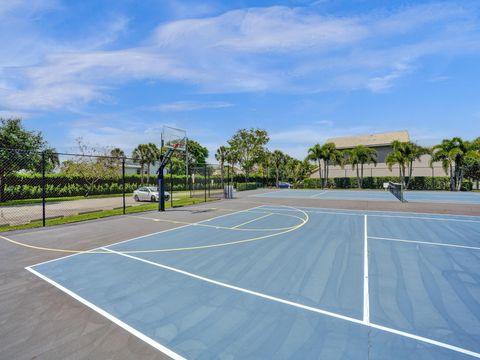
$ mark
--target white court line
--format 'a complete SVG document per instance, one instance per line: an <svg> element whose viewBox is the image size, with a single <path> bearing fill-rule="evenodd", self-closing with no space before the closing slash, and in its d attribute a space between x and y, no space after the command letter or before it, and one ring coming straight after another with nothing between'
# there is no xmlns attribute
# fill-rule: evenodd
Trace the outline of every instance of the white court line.
<svg viewBox="0 0 480 360"><path fill-rule="evenodd" d="M370 321L369 300L369 275L368 252L368 230L367 215L364 215L364 280L363 303L363 321L367 323L371 322Z"/></svg>
<svg viewBox="0 0 480 360"><path fill-rule="evenodd" d="M320 211L303 210L308 213L321 214L339 215L358 216L362 216L365 214L363 213L350 213L346 212L330 211L324 211L318 210ZM285 209L282 209L271 207L265 210L272 211L281 210L293 212L296 210ZM306 209L304 208L298 208L301 209Z"/></svg>
<svg viewBox="0 0 480 360"><path fill-rule="evenodd" d="M417 217L422 219L423 215L438 216L445 216L460 217L474 218L479 219L473 221L480 221L480 218L480 216L476 215L449 214L417 212L408 211L408 212L397 211L385 210L361 210L355 209L335 208L331 207L326 208L318 207L306 206L296 207L303 210L307 209L329 211L334 212L341 211L346 211L364 214L367 213L371 216L377 213L381 213L378 215L397 214L403 216L399 214L407 214L420 215ZM260 205L259 207L271 207L275 208L283 205L278 205L274 203ZM256 203L252 202L244 201L246 203ZM387 215L390 216L396 216L394 215Z"/></svg>
<svg viewBox="0 0 480 360"><path fill-rule="evenodd" d="M248 224L252 223L261 219L263 219L272 215L274 214L272 213L267 213L267 214L245 222L232 227L232 229L235 229Z"/></svg>
<svg viewBox="0 0 480 360"><path fill-rule="evenodd" d="M185 360L185 358L166 347L132 327L106 311L102 309L68 289L59 284L53 280L43 275L30 267L26 267L25 269L62 291L89 308L95 311L117 325L138 338L143 341L175 360Z"/></svg>
<svg viewBox="0 0 480 360"><path fill-rule="evenodd" d="M106 245L107 246L112 246L140 239L147 237L156 235L184 228L205 222L240 213L244 212L248 212L251 210L258 208L262 206L256 206L251 208L237 211L238 212L226 214L200 221L196 223L187 224L182 226L175 227L168 229L148 234L132 238L114 243ZM56 261L75 256L87 253L91 251L97 250L101 247L98 247L83 251L79 251L78 253L71 254L57 258L41 262L28 266L33 267Z"/></svg>
<svg viewBox="0 0 480 360"><path fill-rule="evenodd" d="M380 237L369 236L370 239L374 239L390 241L409 243L414 243L427 245L438 246L443 246L447 247L460 248L476 250L480 250L480 247L476 247L463 245L459 245L443 243L431 242L413 240L401 239L394 238Z"/></svg>
<svg viewBox="0 0 480 360"><path fill-rule="evenodd" d="M424 337L372 323L328 311L297 303L287 300L265 294L239 287L218 281L165 265L147 260L134 256L115 251L107 248L101 248L104 250L109 251L118 255L149 264L163 269L178 273L209 283L252 295L269 300L320 314L350 322L380 330L433 345L468 355L473 357L480 358L480 353L469 350L445 343Z"/></svg>
<svg viewBox="0 0 480 360"><path fill-rule="evenodd" d="M373 217L401 218L407 219L424 220L447 221L465 222L480 223L480 220L462 219L439 217L413 216L400 215L378 214L374 213L378 211L374 211L366 210L366 211L351 209L353 210L348 210L353 212L342 212L337 210L346 210L348 209L330 209L333 211L323 210L307 210L310 209L318 209L320 208L302 207L297 208L301 209L309 213L328 214L348 215L353 216L361 216L368 212L368 216ZM269 208L266 210L283 210L274 206L267 205L263 205L264 208ZM464 215L451 215L454 216L461 216L477 218L479 216ZM412 213L410 214L429 215L433 215L426 213ZM282 209L285 211L293 211L295 210Z"/></svg>
<svg viewBox="0 0 480 360"><path fill-rule="evenodd" d="M316 197L324 194L328 192L326 191L322 191L322 192L315 194L311 196L308 197L313 198L314 198Z"/></svg>

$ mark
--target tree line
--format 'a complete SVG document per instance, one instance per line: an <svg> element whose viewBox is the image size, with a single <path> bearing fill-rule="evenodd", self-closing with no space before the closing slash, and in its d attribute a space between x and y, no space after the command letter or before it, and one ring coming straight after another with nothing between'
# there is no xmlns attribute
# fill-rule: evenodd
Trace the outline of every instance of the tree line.
<svg viewBox="0 0 480 360"><path fill-rule="evenodd" d="M348 150L337 149L334 143L316 144L309 148L307 157L301 161L277 149L273 150L268 149L269 137L266 130L255 128L238 130L228 141L217 149L215 157L219 163L221 181L223 186L226 174L232 177L241 173L247 182L252 175L274 180L276 187L283 180L300 183L317 170L321 186L327 187L330 166L350 166L356 173L358 187L363 188L365 165L377 163L377 153L375 149L360 145ZM23 127L20 119L0 119L0 202L3 197L3 190L6 176L19 171L46 172L58 171L68 174L80 174L94 183L104 176L118 176L122 160L127 156L121 148L97 149L85 144L82 139L77 139L80 156L72 158L61 163L56 150L48 145L40 132L28 131ZM480 137L472 141L455 137L450 139L444 139L441 143L429 148L422 147L412 142L393 141L392 150L386 157L386 163L390 170L398 167L400 180L407 189L414 174L414 164L423 154L431 154L430 165L436 162L441 162L443 168L450 178L450 190L460 190L464 179L480 180ZM208 149L192 139L187 139L188 152L176 152L172 158L170 168L173 175L185 174L186 167L193 168L205 165L209 154ZM143 185L145 171L150 174L151 167L158 161L162 149L152 143L140 144L132 151L130 159L140 165L141 180ZM22 150L13 152L6 149L17 149Z"/></svg>
<svg viewBox="0 0 480 360"><path fill-rule="evenodd" d="M225 145L220 146L217 150L215 156L220 165L221 170L222 184L225 175L224 170L226 166L234 173L237 165L243 172L247 181L253 169L267 177L274 175L277 188L281 179L287 179L297 183L310 176L316 167L322 188L327 186L329 177L329 170L331 166L350 166L356 173L358 187L363 188L365 165L377 165L377 150L360 144L349 150L343 150L337 149L335 143L316 144L309 148L307 157L303 161L294 158L279 150L270 151L266 146L269 141L268 133L261 129L239 129ZM453 137L429 148L420 146L411 141L403 142L397 140L392 142L392 151L387 154L385 161L390 171L397 166L399 170L399 178L404 188L408 189L414 174L414 163L426 154L430 155L430 167L436 162L441 162L443 168L450 178L450 189L455 192L460 190L464 179L480 180L480 136L471 142L457 137Z"/></svg>

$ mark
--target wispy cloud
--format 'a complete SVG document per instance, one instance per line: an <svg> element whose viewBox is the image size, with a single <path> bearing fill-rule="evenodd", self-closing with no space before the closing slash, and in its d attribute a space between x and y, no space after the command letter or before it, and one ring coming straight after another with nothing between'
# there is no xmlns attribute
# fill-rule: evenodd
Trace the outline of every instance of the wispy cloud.
<svg viewBox="0 0 480 360"><path fill-rule="evenodd" d="M148 108L151 110L155 110L163 112L177 112L198 110L207 109L213 109L224 108L233 106L233 104L226 102L215 101L211 102L204 102L182 101L175 102L163 104Z"/></svg>
<svg viewBox="0 0 480 360"><path fill-rule="evenodd" d="M380 92L384 91L393 86L393 82L398 79L402 77L406 74L411 71L411 67L406 64L400 63L395 65L393 70L387 74L382 76L378 76L373 78L368 81L367 86L371 91L376 92Z"/></svg>
<svg viewBox="0 0 480 360"><path fill-rule="evenodd" d="M122 84L138 80L166 80L190 84L200 92L228 93L233 92L312 92L316 91L364 89L374 92L381 92L393 88L398 80L416 71L420 67L418 63L423 57L480 53L480 35L477 18L466 8L451 2L407 7L394 12L365 14L358 16L327 16L316 13L313 7L293 8L278 6L228 11L220 15L201 18L179 20L159 25L148 38L133 47L109 50L107 46L128 28L128 18L120 16L103 25L104 32L68 48L52 39L33 37L34 41L29 40L34 33L31 28L13 37L16 41L0 50L0 106L7 109L54 109L76 107L89 103L110 101L112 89ZM186 102L166 105L161 111L183 111L207 108ZM22 54L22 61L17 62L12 54ZM12 12L11 7L3 5L3 12ZM197 15L204 11L197 8ZM16 0L20 5L27 2Z"/></svg>

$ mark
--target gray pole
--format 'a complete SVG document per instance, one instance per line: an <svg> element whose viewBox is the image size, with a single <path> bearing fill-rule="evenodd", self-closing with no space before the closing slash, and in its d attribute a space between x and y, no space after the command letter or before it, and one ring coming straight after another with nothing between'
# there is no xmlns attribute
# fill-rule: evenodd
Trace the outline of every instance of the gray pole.
<svg viewBox="0 0 480 360"><path fill-rule="evenodd" d="M126 162L125 156L122 160L122 188L123 206L123 214L126 214L126 199L125 176L125 160Z"/></svg>
<svg viewBox="0 0 480 360"><path fill-rule="evenodd" d="M45 160L46 162L45 156L45 152L43 151L41 156L42 162L42 212L42 223L45 228L46 224L46 191L45 186L46 188L45 169Z"/></svg>

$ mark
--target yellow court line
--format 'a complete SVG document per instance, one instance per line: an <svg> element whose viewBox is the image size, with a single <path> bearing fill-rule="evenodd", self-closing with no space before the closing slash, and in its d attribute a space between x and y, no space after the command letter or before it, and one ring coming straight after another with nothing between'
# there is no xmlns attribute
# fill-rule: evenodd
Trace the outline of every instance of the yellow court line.
<svg viewBox="0 0 480 360"><path fill-rule="evenodd" d="M203 223L192 223L175 220L162 219L132 215L125 215L130 217L135 218L157 222L165 222L184 225L188 225L206 227L218 229L223 229L227 230L260 232L275 231L281 231L289 229L295 226L284 227L280 228L263 228L259 229L251 228L246 228L228 227L216 225L212 225ZM266 215L279 215L291 217L299 219L301 221L305 220L298 216L290 214L276 213L270 212ZM246 223L238 225L236 226L244 225ZM260 213L265 213L264 211ZM256 220L260 218L254 219Z"/></svg>
<svg viewBox="0 0 480 360"><path fill-rule="evenodd" d="M274 214L272 213L267 213L267 214L245 222L232 227L232 229L236 229L240 227L254 222L259 220L270 216Z"/></svg>
<svg viewBox="0 0 480 360"><path fill-rule="evenodd" d="M298 209L298 211L305 215L305 219L302 219L302 223L281 232L257 237L234 241L214 244L189 247L143 250L122 251L116 250L125 254L147 253L168 252L183 251L203 249L227 246L232 245L257 241L288 233L298 229L305 225L309 220L309 216L305 211ZM32 249L46 251L58 252L75 254L76 253L103 254L112 254L111 252L105 251L99 251L95 249L89 250L74 250L44 247L36 246L19 242L1 235L0 234L0 239L2 239L13 244Z"/></svg>

